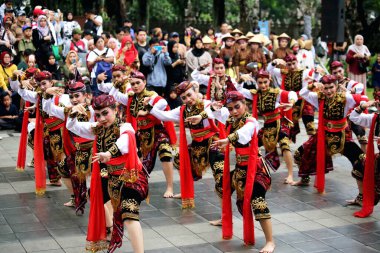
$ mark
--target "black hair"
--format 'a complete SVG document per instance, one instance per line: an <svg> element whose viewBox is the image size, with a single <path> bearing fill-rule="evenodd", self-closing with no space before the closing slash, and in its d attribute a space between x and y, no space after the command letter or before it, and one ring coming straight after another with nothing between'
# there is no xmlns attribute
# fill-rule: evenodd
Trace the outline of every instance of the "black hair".
<svg viewBox="0 0 380 253"><path fill-rule="evenodd" d="M131 20L127 18L127 20L126 18L123 22L123 24L126 23L132 23L132 21Z"/></svg>
<svg viewBox="0 0 380 253"><path fill-rule="evenodd" d="M118 34L123 31L124 33L124 31L123 27L118 27L115 29L115 33Z"/></svg>
<svg viewBox="0 0 380 253"><path fill-rule="evenodd" d="M104 34L107 39L110 39L111 37L110 33L108 32L103 32L102 35Z"/></svg>
<svg viewBox="0 0 380 253"><path fill-rule="evenodd" d="M2 91L0 95L1 102L3 103L4 98L8 96L11 98L11 96L8 92L4 91Z"/></svg>
<svg viewBox="0 0 380 253"><path fill-rule="evenodd" d="M159 43L159 39L155 37L152 37L149 42L149 46L153 45L154 44L158 44Z"/></svg>
<svg viewBox="0 0 380 253"><path fill-rule="evenodd" d="M126 33L130 34L130 27L126 26L125 26L121 29L125 32L123 33Z"/></svg>
<svg viewBox="0 0 380 253"><path fill-rule="evenodd" d="M144 32L147 33L146 29L143 28L145 27L140 27L137 31L136 35L137 33L137 36L140 32Z"/></svg>
<svg viewBox="0 0 380 253"><path fill-rule="evenodd" d="M30 56L30 55L34 54L34 51L30 49L25 49L24 53L23 51L23 56L26 57Z"/></svg>

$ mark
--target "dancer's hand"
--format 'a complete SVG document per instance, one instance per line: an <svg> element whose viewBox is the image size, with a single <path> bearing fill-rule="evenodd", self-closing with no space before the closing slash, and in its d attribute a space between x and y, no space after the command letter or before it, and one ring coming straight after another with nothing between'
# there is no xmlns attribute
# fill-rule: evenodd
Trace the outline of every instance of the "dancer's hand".
<svg viewBox="0 0 380 253"><path fill-rule="evenodd" d="M77 104L79 105L76 105L71 108L71 112L70 115L71 117L75 117L79 114L87 115L86 114L86 110L82 104Z"/></svg>
<svg viewBox="0 0 380 253"><path fill-rule="evenodd" d="M56 96L60 96L64 93L62 93L62 89L58 87L51 87L47 89L46 88L46 93L50 95Z"/></svg>
<svg viewBox="0 0 380 253"><path fill-rule="evenodd" d="M106 152L101 152L94 154L96 155L91 158L93 159L92 163L98 162L103 163L108 163L106 162L110 161L111 157L111 153L108 151Z"/></svg>
<svg viewBox="0 0 380 253"><path fill-rule="evenodd" d="M212 108L216 111L219 111L223 106L223 104L219 101L215 101L211 103Z"/></svg>
<svg viewBox="0 0 380 253"><path fill-rule="evenodd" d="M145 97L143 100L143 102L142 102L144 106L147 106L152 99L155 99L152 97L153 98L149 97Z"/></svg>
<svg viewBox="0 0 380 253"><path fill-rule="evenodd" d="M363 103L360 104L360 108L364 110L370 107L375 105L377 103L375 102L377 101L373 100L371 101L370 101Z"/></svg>
<svg viewBox="0 0 380 253"><path fill-rule="evenodd" d="M187 117L185 120L185 122L188 122L194 125L196 125L200 123L202 119L202 116L200 115L194 115L196 116Z"/></svg>
<svg viewBox="0 0 380 253"><path fill-rule="evenodd" d="M212 148L224 149L228 144L229 142L228 138L224 138L226 139L222 139L214 141L210 146Z"/></svg>
<svg viewBox="0 0 380 253"><path fill-rule="evenodd" d="M148 113L148 111L143 110L139 110L137 114L137 117L143 117L147 115Z"/></svg>
<svg viewBox="0 0 380 253"><path fill-rule="evenodd" d="M290 110L293 106L293 104L291 103L280 103L279 108L281 108L285 111L286 111Z"/></svg>

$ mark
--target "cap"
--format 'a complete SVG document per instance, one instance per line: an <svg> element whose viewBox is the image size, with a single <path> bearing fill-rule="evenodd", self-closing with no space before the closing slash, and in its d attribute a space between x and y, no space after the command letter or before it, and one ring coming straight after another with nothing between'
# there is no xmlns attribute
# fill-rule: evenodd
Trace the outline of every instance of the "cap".
<svg viewBox="0 0 380 253"><path fill-rule="evenodd" d="M177 95L180 95L194 86L193 85L191 82L187 81L184 81L180 83L176 88L176 90L175 90Z"/></svg>
<svg viewBox="0 0 380 253"><path fill-rule="evenodd" d="M17 12L16 15L17 17L22 16L26 16L26 12L23 10L21 10Z"/></svg>
<svg viewBox="0 0 380 253"><path fill-rule="evenodd" d="M258 73L256 78L258 79L259 78L268 78L269 80L270 76L269 72L268 72L264 70L260 70Z"/></svg>
<svg viewBox="0 0 380 253"><path fill-rule="evenodd" d="M22 28L22 30L23 32L28 29L32 29L32 27L28 25L24 25Z"/></svg>
<svg viewBox="0 0 380 253"><path fill-rule="evenodd" d="M92 30L84 30L83 33L83 35L92 35L93 37L93 33L94 34Z"/></svg>
<svg viewBox="0 0 380 253"><path fill-rule="evenodd" d="M226 94L226 104L233 102L235 102L245 100L245 98L240 92L236 91L231 91Z"/></svg>
<svg viewBox="0 0 380 253"><path fill-rule="evenodd" d="M93 101L92 105L95 110L100 110L104 108L112 106L116 104L116 101L112 95L103 94L94 98Z"/></svg>
<svg viewBox="0 0 380 253"><path fill-rule="evenodd" d="M236 34L243 35L243 32L238 29L234 29L231 33L232 34Z"/></svg>
<svg viewBox="0 0 380 253"><path fill-rule="evenodd" d="M254 37L249 40L248 39L248 43L256 43L261 44L262 42L262 41L256 34Z"/></svg>
<svg viewBox="0 0 380 253"><path fill-rule="evenodd" d="M173 32L171 33L170 34L170 38L177 37L179 37L179 34L177 32Z"/></svg>
<svg viewBox="0 0 380 253"><path fill-rule="evenodd" d="M53 86L56 87L65 88L66 87L64 83L60 81L56 81L58 82L55 82Z"/></svg>
<svg viewBox="0 0 380 253"><path fill-rule="evenodd" d="M41 9L36 8L36 9L33 10L33 16L36 16L45 15L45 12Z"/></svg>
<svg viewBox="0 0 380 253"><path fill-rule="evenodd" d="M68 85L68 91L69 93L82 92L86 92L86 87L84 83L82 82L70 82Z"/></svg>
<svg viewBox="0 0 380 253"><path fill-rule="evenodd" d="M78 34L82 34L83 33L80 28L75 28L74 30L73 28L72 35Z"/></svg>
<svg viewBox="0 0 380 253"><path fill-rule="evenodd" d="M202 39L202 43L205 44L211 44L215 42L210 38L210 37L206 35L206 37L205 35Z"/></svg>
<svg viewBox="0 0 380 253"><path fill-rule="evenodd" d="M328 84L335 83L337 80L335 76L333 75L327 75L323 76L320 80L320 82L323 84Z"/></svg>
<svg viewBox="0 0 380 253"><path fill-rule="evenodd" d="M297 59L295 55L293 54L288 54L284 59L285 62L288 62L297 61Z"/></svg>
<svg viewBox="0 0 380 253"><path fill-rule="evenodd" d="M331 70L339 67L343 67L343 64L341 62L337 61L333 61L330 65L330 68Z"/></svg>
<svg viewBox="0 0 380 253"><path fill-rule="evenodd" d="M292 39L290 44L290 48L292 48L296 45L300 46L299 45L298 41L294 40L296 39Z"/></svg>
<svg viewBox="0 0 380 253"><path fill-rule="evenodd" d="M246 37L247 36L242 35L236 39L236 42L240 41L238 40L243 40L247 41L250 39Z"/></svg>
<svg viewBox="0 0 380 253"><path fill-rule="evenodd" d="M136 70L134 71L132 71L130 75L130 79L131 78L139 79L145 81L145 77L144 74Z"/></svg>
<svg viewBox="0 0 380 253"><path fill-rule="evenodd" d="M290 36L289 36L285 33L283 33L276 38L279 40L283 38L288 40L289 42L291 40Z"/></svg>
<svg viewBox="0 0 380 253"><path fill-rule="evenodd" d="M119 71L125 72L126 71L126 67L124 66L119 64L115 64L114 66L113 64L112 71L112 72Z"/></svg>
<svg viewBox="0 0 380 253"><path fill-rule="evenodd" d="M245 36L249 39L255 36L256 35L251 32L248 32Z"/></svg>
<svg viewBox="0 0 380 253"><path fill-rule="evenodd" d="M229 33L226 34L222 36L222 40L224 41L228 39L232 39L235 40L235 38Z"/></svg>

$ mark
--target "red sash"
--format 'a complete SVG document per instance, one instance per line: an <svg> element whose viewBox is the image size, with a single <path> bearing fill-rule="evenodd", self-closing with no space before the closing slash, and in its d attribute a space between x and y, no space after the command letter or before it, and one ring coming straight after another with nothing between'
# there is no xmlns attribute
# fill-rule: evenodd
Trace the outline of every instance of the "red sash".
<svg viewBox="0 0 380 253"><path fill-rule="evenodd" d="M191 170L191 165L187 143L185 127L184 116L184 111L187 105L182 105L180 111L180 169L180 185L181 189L182 207L183 209L188 208L195 208L194 197L194 185L193 178Z"/></svg>
<svg viewBox="0 0 380 253"><path fill-rule="evenodd" d="M23 117L21 135L19 145L18 155L17 160L16 170L19 171L24 171L25 168L26 156L27 141L28 135L27 128L29 116L29 111L25 109ZM25 101L25 108L30 106L30 102L29 101Z"/></svg>
<svg viewBox="0 0 380 253"><path fill-rule="evenodd" d="M372 214L374 208L375 190L375 185L374 172L375 174L374 165L375 161L374 148L374 130L376 122L378 115L379 114L375 113L373 118L371 124L368 143L366 155L366 159L364 172L363 185L363 204L361 210L354 213L355 217L363 218L367 217Z"/></svg>
<svg viewBox="0 0 380 253"><path fill-rule="evenodd" d="M43 146L43 125L42 116L40 110L41 96L38 96L36 106L36 119L34 137L34 157L35 165L34 163L35 173L35 180L36 190L35 190L37 195L41 195L45 194L46 188L46 174L44 157Z"/></svg>
<svg viewBox="0 0 380 253"><path fill-rule="evenodd" d="M289 103L289 99L288 97L289 91L283 90L281 92L280 99L280 103ZM285 117L291 121L292 121L292 108L286 111L282 109L281 110L281 116ZM295 100L294 102L296 102Z"/></svg>

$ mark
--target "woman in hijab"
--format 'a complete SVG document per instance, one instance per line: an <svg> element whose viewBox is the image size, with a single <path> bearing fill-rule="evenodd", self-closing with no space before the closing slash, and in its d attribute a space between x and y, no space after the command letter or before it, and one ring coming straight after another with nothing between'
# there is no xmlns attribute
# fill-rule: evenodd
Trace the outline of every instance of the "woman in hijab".
<svg viewBox="0 0 380 253"><path fill-rule="evenodd" d="M45 70L50 72L52 75L53 80L61 80L61 70L57 62L56 61L54 54L51 51L48 55L48 63L49 64L45 65Z"/></svg>
<svg viewBox="0 0 380 253"><path fill-rule="evenodd" d="M350 45L348 49L346 57L346 61L348 64L348 77L353 80L364 84L364 95L366 91L367 73L367 68L369 65L369 61L371 54L367 47L364 44L364 39L362 35L356 35L354 40L354 44Z"/></svg>
<svg viewBox="0 0 380 253"><path fill-rule="evenodd" d="M184 81L185 79L185 60L181 59L178 53L179 43L171 39L168 43L168 52L171 59L172 63L171 65L166 66L167 80L166 90L165 94L169 95L171 90L172 91L175 87L177 83L178 84Z"/></svg>
<svg viewBox="0 0 380 253"><path fill-rule="evenodd" d="M137 69L138 69L139 63L138 52L135 47L131 37L129 36L125 36L122 40L120 49L119 49L116 60L117 64L120 64L130 68Z"/></svg>
<svg viewBox="0 0 380 253"><path fill-rule="evenodd" d="M36 53L35 51L37 61L39 66L46 66L48 63L48 56L52 51L52 46L55 42L51 32L47 23L47 18L45 15L41 15L38 17L37 24L37 28L33 30L32 36L33 40L33 43L36 49Z"/></svg>
<svg viewBox="0 0 380 253"><path fill-rule="evenodd" d="M113 50L115 55L117 55L118 50L119 50L118 46L118 42L116 38L111 38L108 40L107 47Z"/></svg>
<svg viewBox="0 0 380 253"><path fill-rule="evenodd" d="M212 58L210 54L206 51L205 52L203 45L202 40L199 36L192 41L192 49L187 52L186 57L186 64L188 76L190 78L190 82L192 80L191 75L192 71L199 68L200 66L205 65L209 63L209 66L205 68L205 69L201 71L202 74L206 74L211 70L212 62Z"/></svg>

